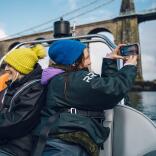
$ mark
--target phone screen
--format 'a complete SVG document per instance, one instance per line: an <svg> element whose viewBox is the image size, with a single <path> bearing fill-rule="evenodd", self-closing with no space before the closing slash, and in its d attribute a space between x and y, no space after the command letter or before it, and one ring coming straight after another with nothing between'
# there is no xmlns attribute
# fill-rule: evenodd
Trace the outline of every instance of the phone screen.
<svg viewBox="0 0 156 156"><path fill-rule="evenodd" d="M139 53L139 48L138 44L130 44L132 45L127 45L123 46L120 48L120 52L122 56L136 55L140 54Z"/></svg>

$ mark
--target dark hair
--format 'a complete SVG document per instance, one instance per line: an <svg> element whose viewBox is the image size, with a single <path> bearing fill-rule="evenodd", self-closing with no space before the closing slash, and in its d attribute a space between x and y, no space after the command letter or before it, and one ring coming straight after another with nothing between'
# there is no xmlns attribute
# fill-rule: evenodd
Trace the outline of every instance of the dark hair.
<svg viewBox="0 0 156 156"><path fill-rule="evenodd" d="M67 98L67 90L70 84L69 82L69 78L67 77L69 77L69 73L71 72L80 70L80 68L79 67L83 60L84 54L82 53L79 58L78 58L74 64L75 65L67 65L55 64L51 62L50 61L50 66L54 67L55 68L59 68L65 71L64 78L65 83L64 84L64 95L66 100Z"/></svg>

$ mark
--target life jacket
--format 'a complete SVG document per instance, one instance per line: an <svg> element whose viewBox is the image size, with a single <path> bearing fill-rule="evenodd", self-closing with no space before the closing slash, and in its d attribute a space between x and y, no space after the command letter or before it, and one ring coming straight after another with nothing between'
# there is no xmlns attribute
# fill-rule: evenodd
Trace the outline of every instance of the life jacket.
<svg viewBox="0 0 156 156"><path fill-rule="evenodd" d="M92 111L88 111L80 110L75 108L71 108L69 109L63 109L59 112L50 117L49 117L47 122L40 133L40 135L36 142L36 144L34 148L34 151L32 151L32 155L30 156L42 156L42 153L45 147L47 139L48 139L49 133L55 133L55 129L53 129L53 124L59 117L61 112L67 112L73 114L77 114L92 118L96 119L102 124L103 121L105 120L104 113L103 111L97 111L99 112ZM73 143L77 143L75 137L75 136L79 137L83 137L86 143L85 149L93 156L95 156L99 155L99 151L98 150L99 148L90 138L87 133L79 131L77 132L73 132L67 134L71 135L68 137L66 133L64 138L64 134L60 134L56 135L55 136L62 140L69 142L72 141ZM90 145L93 149L89 148ZM84 145L84 141L82 144ZM109 127L108 130L109 132ZM72 137L73 135L73 139Z"/></svg>
<svg viewBox="0 0 156 156"><path fill-rule="evenodd" d="M0 92L6 88L7 86L6 82L9 80L9 74L8 73L4 73L4 74L0 76Z"/></svg>

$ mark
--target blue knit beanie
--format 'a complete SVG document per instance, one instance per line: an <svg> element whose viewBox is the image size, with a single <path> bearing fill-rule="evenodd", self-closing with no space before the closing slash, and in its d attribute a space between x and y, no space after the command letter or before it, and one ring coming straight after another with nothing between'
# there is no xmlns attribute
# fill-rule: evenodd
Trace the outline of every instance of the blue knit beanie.
<svg viewBox="0 0 156 156"><path fill-rule="evenodd" d="M66 65L70 65L74 64L76 60L80 57L86 47L87 46L79 41L73 40L58 40L60 41L56 41L51 44L49 48L48 52L50 59L52 59L55 63L60 64Z"/></svg>

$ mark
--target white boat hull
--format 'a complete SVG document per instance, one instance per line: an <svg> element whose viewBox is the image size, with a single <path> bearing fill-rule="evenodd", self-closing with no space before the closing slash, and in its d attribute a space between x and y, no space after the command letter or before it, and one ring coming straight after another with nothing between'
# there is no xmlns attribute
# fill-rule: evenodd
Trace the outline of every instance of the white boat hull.
<svg viewBox="0 0 156 156"><path fill-rule="evenodd" d="M104 123L104 126L108 126L111 128L111 132L109 137L105 143L104 146L104 150L101 150L100 155L101 156L143 156L143 155L152 151L156 150L156 125L146 116L140 112L130 107L123 105L118 105L112 110L108 110L105 112L106 120Z"/></svg>

